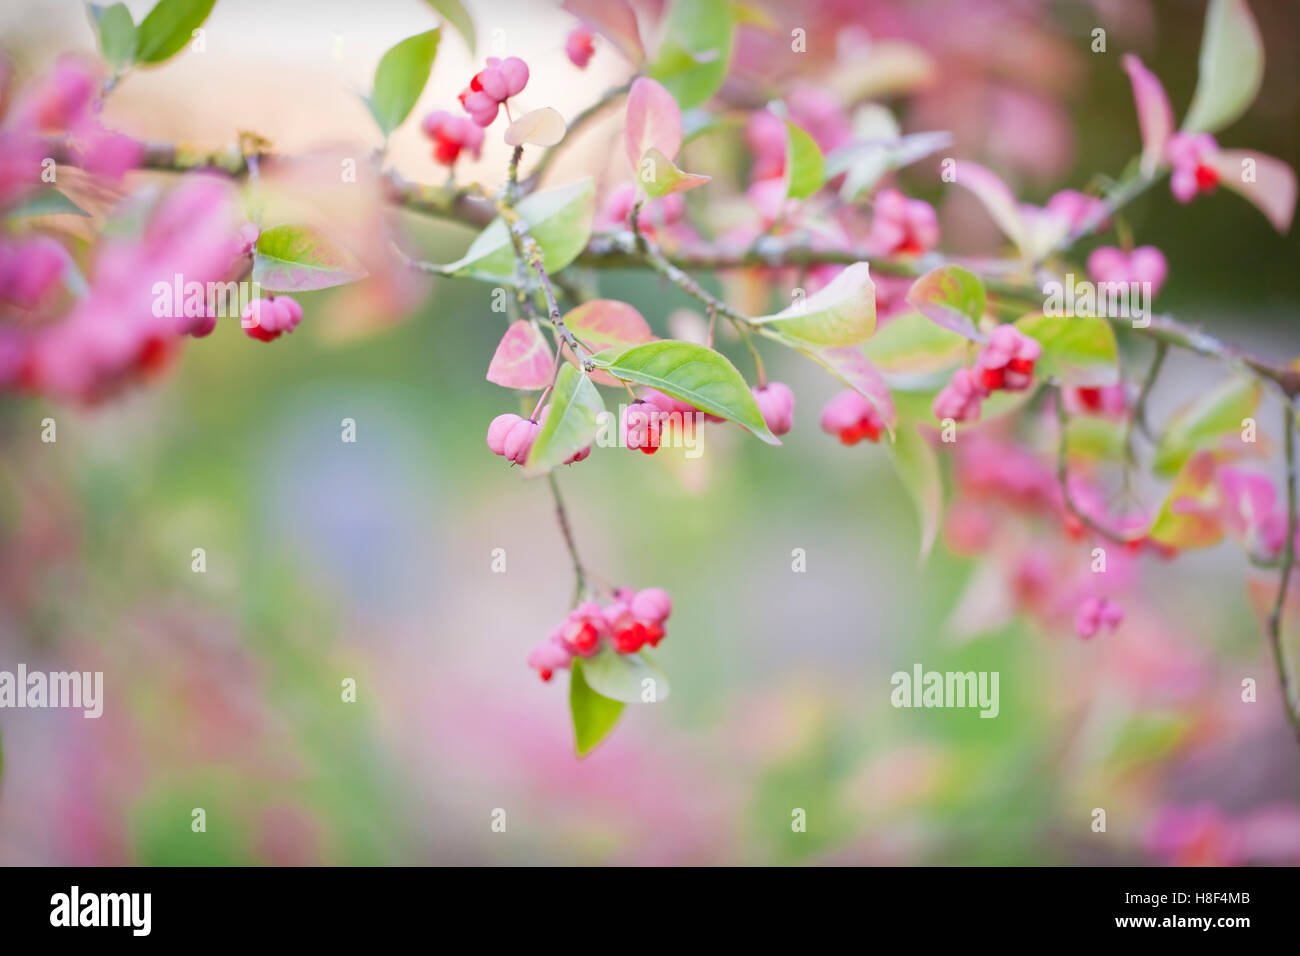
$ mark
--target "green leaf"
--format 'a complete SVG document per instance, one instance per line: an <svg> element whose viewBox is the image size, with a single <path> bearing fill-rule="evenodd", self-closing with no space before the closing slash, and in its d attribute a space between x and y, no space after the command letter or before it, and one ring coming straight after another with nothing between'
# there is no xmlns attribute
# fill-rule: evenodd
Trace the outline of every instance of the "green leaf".
<svg viewBox="0 0 1300 956"><path fill-rule="evenodd" d="M77 206L73 201L53 187L48 187L42 189L25 199L5 213L5 218L10 220L21 218L61 214L70 214L89 217L89 213Z"/></svg>
<svg viewBox="0 0 1300 956"><path fill-rule="evenodd" d="M976 327L985 310L987 302L983 283L977 275L961 266L947 265L931 270L913 284L906 297L909 303L932 321L973 341L984 341Z"/></svg>
<svg viewBox="0 0 1300 956"><path fill-rule="evenodd" d="M1211 0L1207 11L1200 55L1197 87L1182 128L1189 132L1215 132L1231 124L1247 110L1258 94L1264 72L1264 50L1258 27L1245 0Z"/></svg>
<svg viewBox="0 0 1300 956"><path fill-rule="evenodd" d="M912 390L939 388L946 384L955 368L968 362L972 355L970 341L964 337L931 321L919 312L906 312L883 325L863 347L866 356L879 368L891 387Z"/></svg>
<svg viewBox="0 0 1300 956"><path fill-rule="evenodd" d="M593 442L599 429L600 418L606 411L603 401L596 387L585 374L567 363L561 367L550 401L550 408L529 453L523 472L525 478L545 474Z"/></svg>
<svg viewBox="0 0 1300 956"><path fill-rule="evenodd" d="M263 231L259 237L255 251L252 278L268 291L277 292L309 291L341 285L366 277L369 273L352 254L315 227L285 224Z"/></svg>
<svg viewBox="0 0 1300 956"><path fill-rule="evenodd" d="M737 422L768 444L782 444L770 431L745 380L727 358L714 350L694 343L674 340L660 340L627 350L602 367L617 378L650 386L690 404L703 411Z"/></svg>
<svg viewBox="0 0 1300 956"><path fill-rule="evenodd" d="M1054 378L1059 384L1071 387L1105 387L1116 384L1119 380L1118 351L1113 329L1106 319L1095 316L1051 317L1033 313L1016 321L1015 325L1021 332L1038 341L1042 347L1042 355L1036 364L1035 375L1041 378Z"/></svg>
<svg viewBox="0 0 1300 956"><path fill-rule="evenodd" d="M674 193L684 192L707 184L712 178L707 175L686 173L679 168L659 150L652 147L642 156L639 167L640 173L639 178L642 186L649 198L657 198Z"/></svg>
<svg viewBox="0 0 1300 956"><path fill-rule="evenodd" d="M137 31L129 11L123 3L115 3L110 6L104 7L92 4L88 4L97 32L101 53L114 71L118 72L131 65L135 57L137 41Z"/></svg>
<svg viewBox="0 0 1300 956"><path fill-rule="evenodd" d="M182 50L191 41L193 32L201 26L213 8L215 0L159 0L136 29L135 60L142 64L156 64L164 62Z"/></svg>
<svg viewBox="0 0 1300 956"><path fill-rule="evenodd" d="M905 489L916 507L921 522L921 537L920 556L922 563L931 551L939 529L943 511L943 490L938 461L933 447L914 428L902 428L896 434L894 443L886 446L890 453L891 460Z"/></svg>
<svg viewBox="0 0 1300 956"><path fill-rule="evenodd" d="M595 190L592 178L588 177L576 183L530 195L519 203L516 210L527 225L532 236L542 249L544 267L552 274L571 263L585 247L590 234L595 208ZM513 284L515 273L515 251L506 222L498 217L477 236L463 257L445 268L459 275Z"/></svg>
<svg viewBox="0 0 1300 956"><path fill-rule="evenodd" d="M670 91L682 109L689 109L703 104L720 88L726 76L731 58L735 23L733 10L728 0L675 0L667 18L666 34L648 74Z"/></svg>
<svg viewBox="0 0 1300 956"><path fill-rule="evenodd" d="M426 0L430 5L459 33L465 42L471 54L476 53L476 32L473 20L460 0Z"/></svg>
<svg viewBox="0 0 1300 956"><path fill-rule="evenodd" d="M583 659L583 676L589 687L601 696L627 703L643 702L643 696L648 690L651 696L650 702L660 702L668 697L670 688L666 675L654 660L645 651L635 654L621 654L607 646L592 657ZM643 682L648 680L653 682L647 687Z"/></svg>
<svg viewBox="0 0 1300 956"><path fill-rule="evenodd" d="M583 757L598 745L613 729L626 706L623 702L605 697L593 691L584 678L582 658L573 658L569 697L570 710L574 731L576 754Z"/></svg>
<svg viewBox="0 0 1300 956"><path fill-rule="evenodd" d="M787 160L785 166L785 180L787 184L787 196L797 199L806 199L818 191L825 181L825 167L822 153L813 138L803 129L786 118L785 122L787 137Z"/></svg>
<svg viewBox="0 0 1300 956"><path fill-rule="evenodd" d="M875 284L871 279L868 262L857 262L845 269L826 286L807 298L776 314L755 318L753 322L776 329L784 336L819 346L842 346L856 344L870 337L875 332L876 318Z"/></svg>
<svg viewBox="0 0 1300 956"><path fill-rule="evenodd" d="M386 52L376 68L372 93L367 103L373 116L386 137L401 125L419 100L432 69L440 38L440 29L435 29L404 39Z"/></svg>
<svg viewBox="0 0 1300 956"><path fill-rule="evenodd" d="M1255 415L1262 397L1262 388L1258 381L1244 376L1229 378L1176 414L1158 440L1153 467L1156 473L1167 476L1176 473L1195 452L1215 445L1227 435L1240 435L1244 420Z"/></svg>

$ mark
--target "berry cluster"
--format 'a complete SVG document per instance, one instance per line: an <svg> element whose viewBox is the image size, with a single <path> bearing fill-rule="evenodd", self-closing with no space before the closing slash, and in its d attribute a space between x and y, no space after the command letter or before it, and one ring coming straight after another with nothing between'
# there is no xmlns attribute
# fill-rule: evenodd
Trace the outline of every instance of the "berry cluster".
<svg viewBox="0 0 1300 956"><path fill-rule="evenodd" d="M1166 149L1168 158L1172 168L1170 183L1172 194L1181 203L1188 203L1199 193L1213 192L1219 183L1219 173L1209 162L1219 150L1215 138L1207 133L1176 133L1169 139Z"/></svg>
<svg viewBox="0 0 1300 956"><path fill-rule="evenodd" d="M994 330L988 343L978 356L973 367L958 369L949 384L937 395L933 404L933 414L941 420L950 418L955 421L978 421L982 401L996 390L1022 391L1028 388L1032 381L1035 364L1041 354L1041 345L1011 325L1001 325Z"/></svg>
<svg viewBox="0 0 1300 956"><path fill-rule="evenodd" d="M515 57L501 59L489 57L485 68L474 76L469 85L458 96L459 101L474 123L483 128L490 126L497 116L499 109L509 98L519 94L525 87L529 78L529 68L522 59Z"/></svg>
<svg viewBox="0 0 1300 956"><path fill-rule="evenodd" d="M574 657L592 657L606 644L619 654L634 654L646 646L656 647L665 635L664 624L671 613L672 605L670 596L662 589L652 588L637 591L621 588L614 591L612 602L604 606L592 601L584 601L574 608L544 642L533 649L528 658L528 665L537 671L543 681L549 681L555 670L568 668Z"/></svg>
<svg viewBox="0 0 1300 956"><path fill-rule="evenodd" d="M483 129L465 117L456 115L444 110L437 110L426 116L422 124L422 132L434 142L433 158L436 162L449 167L455 164L462 151L471 153L475 159L480 158L484 137Z"/></svg>
<svg viewBox="0 0 1300 956"><path fill-rule="evenodd" d="M1105 598L1089 597L1078 607L1074 622L1075 629L1079 636L1086 639L1094 637L1102 629L1114 631L1122 621L1124 615L1121 607Z"/></svg>
<svg viewBox="0 0 1300 956"><path fill-rule="evenodd" d="M498 416L489 424L486 439L489 449L495 454L503 457L515 464L523 465L552 407L548 403L541 411L537 420L526 419L509 412ZM584 460L590 455L592 448L588 445L567 459L563 464L571 464Z"/></svg>
<svg viewBox="0 0 1300 956"><path fill-rule="evenodd" d="M580 69L585 69L594 53L594 37L591 31L583 26L577 26L567 36L565 46L565 52L570 61Z"/></svg>
<svg viewBox="0 0 1300 956"><path fill-rule="evenodd" d="M881 255L919 255L933 249L939 243L940 233L936 212L930 204L922 200L908 198L896 189L884 189L876 196L873 208L874 212L868 242L870 248Z"/></svg>
<svg viewBox="0 0 1300 956"><path fill-rule="evenodd" d="M1103 246L1094 250L1088 257L1087 266L1090 275L1096 282L1121 283L1127 288L1129 283L1150 283L1152 299L1158 293L1166 278L1168 270L1166 258L1158 248L1151 246L1138 247L1127 253L1117 247Z"/></svg>
<svg viewBox="0 0 1300 956"><path fill-rule="evenodd" d="M831 399L821 412L820 425L824 432L837 436L844 445L853 445L865 439L876 443L885 424L878 411L864 396L853 390L845 390Z"/></svg>
<svg viewBox="0 0 1300 956"><path fill-rule="evenodd" d="M251 301L242 313L242 325L247 335L262 342L270 342L286 332L292 332L301 320L303 313L301 306L292 298L287 296L271 297ZM210 320L215 324L215 316Z"/></svg>

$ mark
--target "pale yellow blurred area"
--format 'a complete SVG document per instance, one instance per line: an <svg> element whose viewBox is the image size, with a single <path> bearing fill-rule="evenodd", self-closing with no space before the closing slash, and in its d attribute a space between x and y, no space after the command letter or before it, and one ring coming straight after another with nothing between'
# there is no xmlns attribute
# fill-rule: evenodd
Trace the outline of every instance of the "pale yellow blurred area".
<svg viewBox="0 0 1300 956"><path fill-rule="evenodd" d="M423 0L220 0L204 25L203 50L189 48L161 66L133 71L111 95L104 111L107 123L140 138L178 141L217 147L234 142L240 130L254 132L270 140L276 152L294 153L354 143L370 149L383 141L361 98L369 91L374 70L383 53L401 39L440 25L442 17ZM434 69L417 108L389 142L389 163L411 180L442 183L447 171L434 163L418 122L437 108L460 111L456 97L488 56L520 56L531 66L528 88L510 104L514 115L544 106L554 107L568 120L630 74L632 66L603 40L586 70L577 70L564 55L565 36L578 21L546 0L472 0L466 4L477 31L477 56L451 26L445 23ZM77 0L16 0L0 10L0 43L17 61L20 81L47 68L59 53L70 50L94 53L96 40L84 4ZM547 178L558 181L610 158L617 108L561 156ZM501 179L511 150L502 139L507 122L503 114L487 132L482 159L458 163L458 180L496 183ZM138 25L152 5L151 0L131 0L127 5Z"/></svg>

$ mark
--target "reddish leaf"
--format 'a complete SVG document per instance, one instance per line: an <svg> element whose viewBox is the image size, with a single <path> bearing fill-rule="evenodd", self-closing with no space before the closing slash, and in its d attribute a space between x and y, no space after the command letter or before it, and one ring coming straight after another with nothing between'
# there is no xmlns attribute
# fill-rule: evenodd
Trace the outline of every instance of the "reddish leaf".
<svg viewBox="0 0 1300 956"><path fill-rule="evenodd" d="M1138 57L1127 53L1122 60L1123 66L1129 76L1133 91L1143 146L1141 163L1144 173L1149 175L1164 162L1165 147L1174 130L1174 115L1167 95L1159 79L1146 68Z"/></svg>
<svg viewBox="0 0 1300 956"><path fill-rule="evenodd" d="M609 349L624 350L632 346L653 341L655 337L646 321L635 308L621 301L605 299L597 299L586 302L569 312L564 319L565 323L578 339L597 353ZM598 384L617 385L618 381L604 372L593 372L592 377Z"/></svg>
<svg viewBox="0 0 1300 956"><path fill-rule="evenodd" d="M627 101L625 129L625 145L629 161L635 170L646 151L652 148L657 149L670 160L674 158L681 147L683 136L680 108L670 93L660 83L642 76L632 84Z"/></svg>
<svg viewBox="0 0 1300 956"><path fill-rule="evenodd" d="M546 338L534 324L525 320L518 320L512 323L500 342L491 361L486 377L488 381L508 388L531 390L545 388L551 381L554 358Z"/></svg>

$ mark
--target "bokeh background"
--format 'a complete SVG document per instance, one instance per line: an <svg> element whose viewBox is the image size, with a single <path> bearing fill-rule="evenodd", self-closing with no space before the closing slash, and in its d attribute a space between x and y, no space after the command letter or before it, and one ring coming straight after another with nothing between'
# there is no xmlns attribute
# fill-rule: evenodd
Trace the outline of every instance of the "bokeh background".
<svg viewBox="0 0 1300 956"><path fill-rule="evenodd" d="M483 447L485 424L515 400L482 377L504 325L484 285L442 279L420 290L412 308L378 316L330 291L301 296L308 317L294 336L264 347L223 322L159 380L90 411L7 397L0 406L0 668L103 670L107 691L103 719L54 710L1 712L0 861L6 864L947 863L1295 862L1300 859L1300 758L1284 722L1265 642L1246 597L1247 563L1231 545L1148 566L1122 630L1089 643L1015 617L973 638L954 625L982 564L940 549L918 566L916 518L883 453L874 446L842 447L816 429L816 411L837 389L814 365L769 350L770 372L797 392L796 427L779 450L715 426L698 461L602 450L560 477L585 562L615 582L669 589L676 605L660 655L674 688L662 706L631 707L614 735L585 761L574 760L563 677L543 686L523 660L568 609L572 577L545 483L525 482ZM813 50L850 30L907 40L926 52L934 71L921 91L889 100L909 129L953 129L956 154L990 163L1032 201L1121 168L1139 146L1122 51L1140 51L1182 112L1194 86L1203 2L937 2L780 4L780 18L806 23ZM437 22L420 0L220 0L207 25L207 51L128 78L111 98L105 118L134 135L219 146L252 129L286 152L378 140L357 94L390 44ZM1224 193L1181 207L1159 187L1126 214L1140 241L1162 247L1172 267L1160 308L1282 361L1298 354L1296 236L1278 237L1253 208ZM607 43L581 73L562 54L572 17L542 2L469 3L484 45L494 30L533 67L525 103L573 114L629 72ZM1261 99L1221 140L1297 162L1297 7L1252 0L1269 56ZM4 51L30 76L66 49L93 50L94 38L80 3L16 0L0 13ZM929 670L999 670L1002 714L890 708L889 675L919 661ZM996 241L978 206L914 169L901 185L940 208L948 248L988 251ZM599 290L637 305L660 335L687 300L644 273L604 273ZM417 114L452 104L477 62L449 30ZM1208 362L1174 359L1151 403L1156 422L1222 374ZM567 150L547 181L608 170L617 110ZM391 160L411 180L443 178L413 120L393 138ZM407 219L403 228L438 262L457 258L473 233L444 223ZM508 153L491 131L483 159L464 173L497 183ZM741 147L703 144L697 166L744 167ZM810 56L805 81L865 65ZM1108 27L1109 53L1089 53L1090 30ZM57 418L58 443L40 443L40 420ZM1259 681L1259 702L1240 702L1242 677ZM341 703L340 680L356 678L359 702ZM191 808L207 810L207 833L191 833ZM340 442L341 419L357 420L357 443ZM791 809L807 810L808 832L791 832ZM207 573L190 572L194 547L206 549ZM1107 809L1107 833L1089 829L1095 807ZM791 573L793 548L806 550L807 573ZM507 573L492 573L492 549L506 549ZM491 832L493 809L507 811L507 833ZM1161 842L1173 814L1184 837Z"/></svg>

